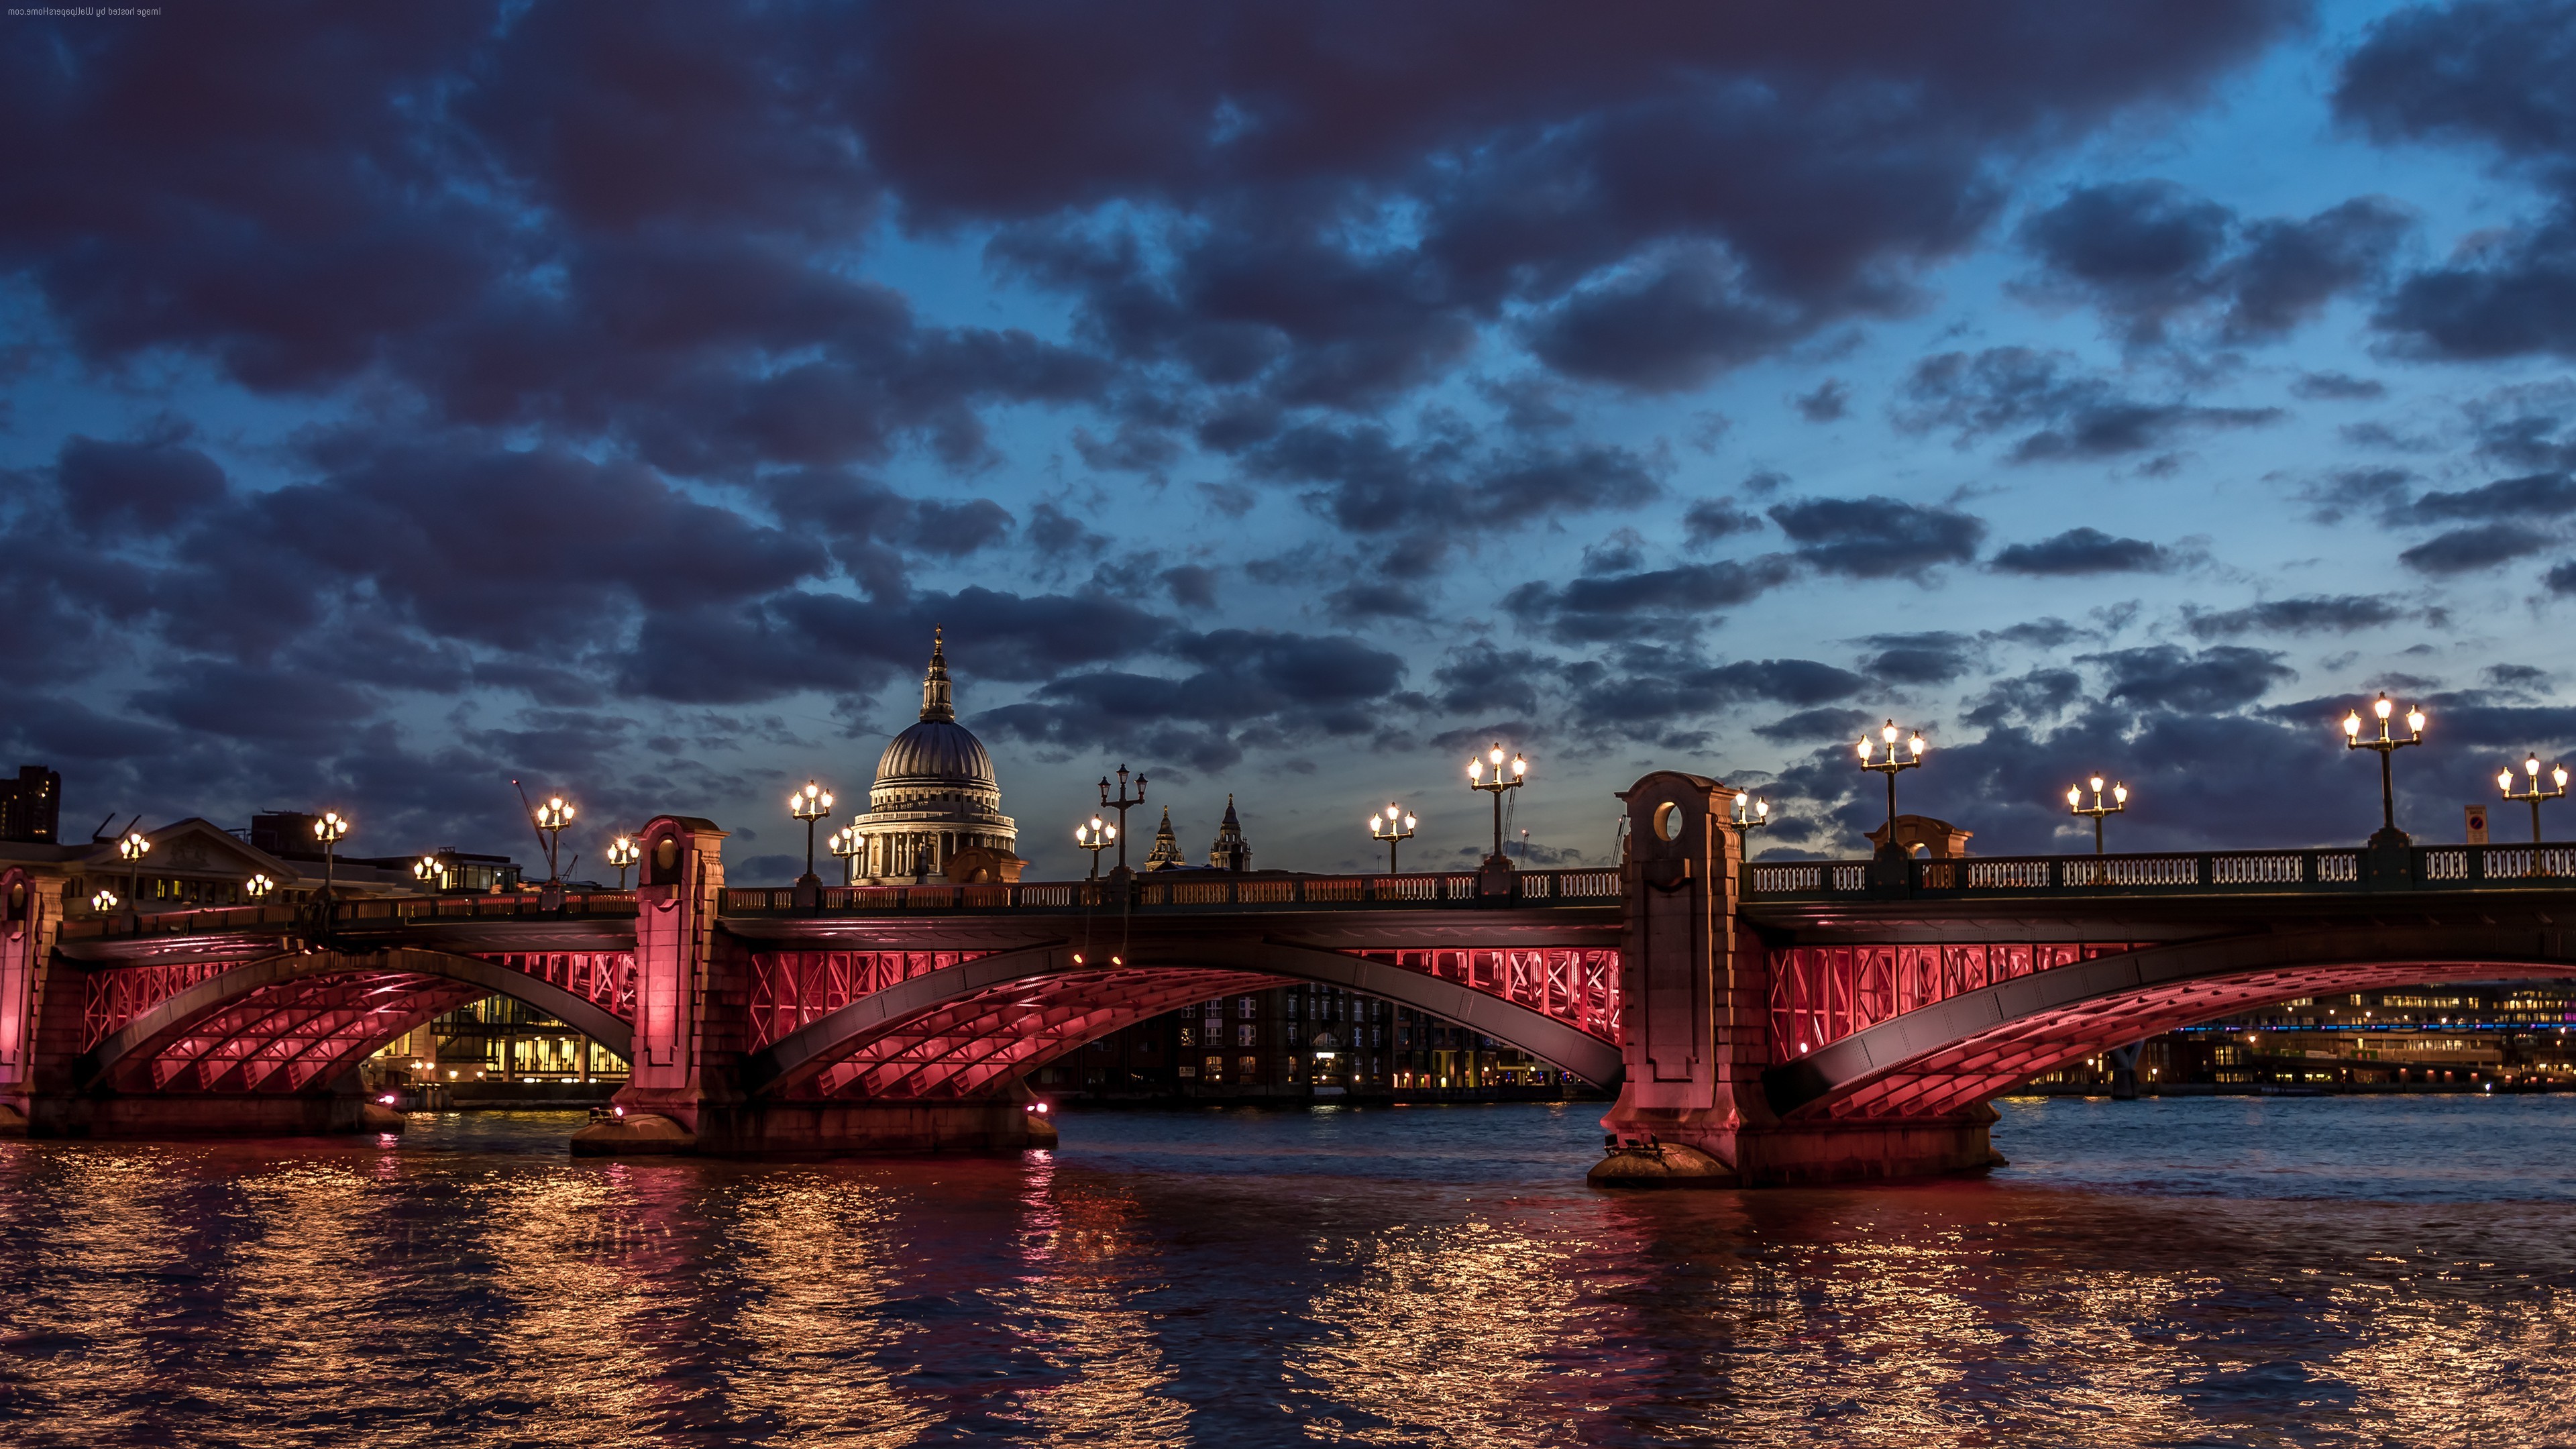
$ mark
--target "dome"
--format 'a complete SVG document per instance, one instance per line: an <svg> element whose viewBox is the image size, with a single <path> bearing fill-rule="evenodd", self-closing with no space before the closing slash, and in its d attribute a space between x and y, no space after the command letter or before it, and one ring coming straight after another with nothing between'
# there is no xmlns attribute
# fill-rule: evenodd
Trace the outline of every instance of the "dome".
<svg viewBox="0 0 2576 1449"><path fill-rule="evenodd" d="M918 721L897 735L882 754L875 776L876 784L979 786L988 791L995 788L994 766L986 748L971 731L951 720L930 718Z"/></svg>

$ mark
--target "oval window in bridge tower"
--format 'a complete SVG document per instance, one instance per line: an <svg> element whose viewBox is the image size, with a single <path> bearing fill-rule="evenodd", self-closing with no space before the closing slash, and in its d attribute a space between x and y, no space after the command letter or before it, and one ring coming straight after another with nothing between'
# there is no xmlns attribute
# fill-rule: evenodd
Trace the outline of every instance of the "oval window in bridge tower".
<svg viewBox="0 0 2576 1449"><path fill-rule="evenodd" d="M1657 836L1666 841L1676 840L1684 829L1684 819L1682 809L1677 803L1668 801L1658 806L1653 818L1653 827Z"/></svg>

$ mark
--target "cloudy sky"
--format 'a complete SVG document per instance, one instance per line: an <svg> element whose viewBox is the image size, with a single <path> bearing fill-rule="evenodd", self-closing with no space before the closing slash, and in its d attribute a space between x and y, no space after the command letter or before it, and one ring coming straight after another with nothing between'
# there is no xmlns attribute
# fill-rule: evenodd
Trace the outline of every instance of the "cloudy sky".
<svg viewBox="0 0 2576 1449"><path fill-rule="evenodd" d="M0 643L0 761L60 768L72 835L112 811L242 822L255 808L341 806L383 854L445 843L530 853L507 781L570 791L601 826L679 810L729 825L736 879L786 879L802 842L780 799L809 773L857 798L887 735L912 719L930 626L946 625L962 714L991 746L1035 876L1080 869L1068 835L1105 767L1144 768L1195 852L1233 792L1263 866L1359 867L1368 806L1393 794L1425 817L1417 862L1473 861L1489 821L1460 764L1495 737L1536 762L1515 814L1540 862L1606 859L1619 787L1658 766L1759 786L1779 804L1772 852L1854 854L1884 803L1846 741L1891 715L1935 742L1903 803L1975 830L1980 853L2090 846L2058 796L2080 770L2114 772L2138 792L2114 839L2135 849L2357 841L2377 824L2376 773L2333 723L2373 689L2429 704L2433 741L2400 757L2401 823L2447 841L2504 759L2576 746L2576 9L2564 4L1445 5L215 6L180 2L149 17L10 17L0 57Z"/></svg>

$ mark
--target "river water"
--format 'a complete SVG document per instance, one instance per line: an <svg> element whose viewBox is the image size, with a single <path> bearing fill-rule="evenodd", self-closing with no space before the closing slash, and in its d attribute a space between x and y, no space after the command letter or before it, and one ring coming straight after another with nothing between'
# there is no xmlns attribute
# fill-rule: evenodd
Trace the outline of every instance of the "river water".
<svg viewBox="0 0 2576 1449"><path fill-rule="evenodd" d="M937 1442L1138 1444L2531 1445L2576 1443L2576 1097L2004 1101L1995 1140L2014 1165L1981 1181L1754 1193L1595 1194L1580 1182L1598 1147L1597 1105L1068 1113L1060 1152L1017 1159L774 1165L570 1160L565 1115L420 1115L400 1141L0 1145L0 1444L921 1444Z"/></svg>

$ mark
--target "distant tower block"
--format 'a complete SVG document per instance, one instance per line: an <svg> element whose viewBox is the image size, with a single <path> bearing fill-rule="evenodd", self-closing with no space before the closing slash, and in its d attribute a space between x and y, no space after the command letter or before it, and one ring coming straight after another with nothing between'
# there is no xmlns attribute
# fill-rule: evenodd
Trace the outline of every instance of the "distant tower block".
<svg viewBox="0 0 2576 1449"><path fill-rule="evenodd" d="M1251 869L1251 849L1243 834L1233 797L1229 794L1227 807L1209 856L1209 865L1215 869L1236 872L1245 872Z"/></svg>

